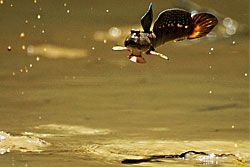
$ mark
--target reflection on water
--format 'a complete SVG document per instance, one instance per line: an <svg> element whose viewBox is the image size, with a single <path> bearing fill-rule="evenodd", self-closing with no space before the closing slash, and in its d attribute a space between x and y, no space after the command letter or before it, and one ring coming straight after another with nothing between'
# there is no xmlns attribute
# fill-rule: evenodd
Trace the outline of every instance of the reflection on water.
<svg viewBox="0 0 250 167"><path fill-rule="evenodd" d="M170 57L170 61L166 62L157 57L147 56L147 65L139 65L131 63L127 58L126 53L115 53L111 51L112 46L122 44L131 28L138 28L140 24L140 19L148 7L149 1L143 4L138 0L120 1L114 0L95 2L90 0L80 1L48 1L30 0L16 1L0 0L0 9L2 14L0 18L2 35L0 41L0 112L1 116L0 127L0 155L1 166L42 166L90 166L94 167L141 166L167 166L180 167L184 166L217 167L244 166L240 161L241 157L249 165L249 86L249 67L248 49L249 45L248 32L249 13L248 0L240 2L223 0L217 1L185 0L153 1L155 19L158 13L164 9L178 7L191 11L208 11L216 14L220 20L218 26L205 38L191 41L171 42L158 48L159 52L165 53ZM151 162L147 162L136 164L122 164L123 159L143 159L160 155L179 155L187 151L205 152L207 155L188 154L185 158L155 159ZM224 157L215 156L220 154L228 155Z"/></svg>
<svg viewBox="0 0 250 167"><path fill-rule="evenodd" d="M39 55L44 56L48 58L70 58L68 59L79 58L85 57L89 54L88 53L86 50L82 49L67 48L63 47L59 47L51 45L46 44L42 44L37 46L31 46L33 45L28 46L27 51L28 55L34 56L32 55Z"/></svg>

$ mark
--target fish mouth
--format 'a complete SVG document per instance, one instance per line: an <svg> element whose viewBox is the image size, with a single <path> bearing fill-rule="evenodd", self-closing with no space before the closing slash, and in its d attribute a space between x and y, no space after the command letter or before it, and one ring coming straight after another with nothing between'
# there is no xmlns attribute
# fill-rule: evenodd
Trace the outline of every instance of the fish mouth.
<svg viewBox="0 0 250 167"><path fill-rule="evenodd" d="M149 48L149 46L144 44L141 44L137 42L130 40L132 41L125 41L125 47L126 47L132 50L137 50L143 52L147 51Z"/></svg>

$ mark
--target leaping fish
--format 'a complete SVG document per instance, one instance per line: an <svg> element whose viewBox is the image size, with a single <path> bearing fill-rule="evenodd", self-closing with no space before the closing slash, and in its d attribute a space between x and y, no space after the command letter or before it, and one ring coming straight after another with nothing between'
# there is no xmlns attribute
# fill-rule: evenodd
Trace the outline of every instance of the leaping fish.
<svg viewBox="0 0 250 167"><path fill-rule="evenodd" d="M144 15L141 19L141 23L143 31L136 29L132 29L130 33L126 38L124 43L125 47L123 46L115 46L111 49L114 51L126 51L133 52L127 57L132 61L138 63L146 63L145 59L141 56L144 52L148 55L154 55L159 56L166 60L170 60L166 55L156 52L155 48L166 43L170 41L178 41L186 39L192 39L199 38L205 36L216 26L218 22L217 18L213 15L208 13L199 13L192 16L191 17L191 13L181 9L168 9L161 12L158 17L154 23L153 27L153 31L150 30L153 20L153 16L152 3L150 3L148 11Z"/></svg>

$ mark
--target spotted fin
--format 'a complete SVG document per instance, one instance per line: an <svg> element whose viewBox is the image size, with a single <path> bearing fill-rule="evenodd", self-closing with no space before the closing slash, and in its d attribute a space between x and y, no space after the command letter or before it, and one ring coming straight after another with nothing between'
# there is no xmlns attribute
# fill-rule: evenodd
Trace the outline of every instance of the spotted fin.
<svg viewBox="0 0 250 167"><path fill-rule="evenodd" d="M191 33L193 29L193 21L190 13L186 11L179 9L169 9L160 13L157 19L154 24L153 31L156 36L156 44L154 45L158 46L165 43L166 42L174 40L183 38L184 37L188 37Z"/></svg>
<svg viewBox="0 0 250 167"><path fill-rule="evenodd" d="M141 56L131 55L129 55L128 58L133 62L142 64L146 63L145 59Z"/></svg>
<svg viewBox="0 0 250 167"><path fill-rule="evenodd" d="M194 25L195 26L193 31L191 35L188 36L188 39L191 39L198 38L202 37L206 35L215 27L218 22L217 18L211 14L205 13L201 13L194 15L192 18Z"/></svg>

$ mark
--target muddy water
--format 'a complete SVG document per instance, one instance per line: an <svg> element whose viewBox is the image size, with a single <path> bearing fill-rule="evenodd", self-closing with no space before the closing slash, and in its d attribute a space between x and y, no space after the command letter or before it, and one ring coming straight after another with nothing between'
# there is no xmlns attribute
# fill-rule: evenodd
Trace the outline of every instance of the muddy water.
<svg viewBox="0 0 250 167"><path fill-rule="evenodd" d="M210 156L190 155L183 159L161 159L156 162L141 163L134 166L172 166L176 167L197 166L211 166L222 167L238 166L234 163L237 156L241 158L249 165L249 45L248 33L249 9L248 1L230 1L226 0L216 1L196 1L184 5L188 11L192 8L198 8L202 11L209 9L216 11L220 22L210 37L199 40L169 43L156 49L160 52L166 54L171 60L167 62L158 57L144 56L148 64L142 65L134 64L127 59L128 52L111 52L112 45L122 44L124 37L130 29L139 27L139 20L147 8L149 1L99 1L11 1L3 0L0 9L1 34L0 43L0 119L0 160L1 166L22 166L27 167L38 166L89 166L94 167L129 166L120 163L125 159L139 159L154 155L165 155L180 154L190 150L206 152ZM163 9L183 6L185 1L153 1L154 19ZM235 154L236 156L228 156L223 158L212 156L214 154ZM230 34L232 29L227 30L225 26L236 28L235 34ZM22 32L26 35L24 39L19 38ZM223 23L224 18L230 18ZM10 45L12 50L7 51Z"/></svg>

